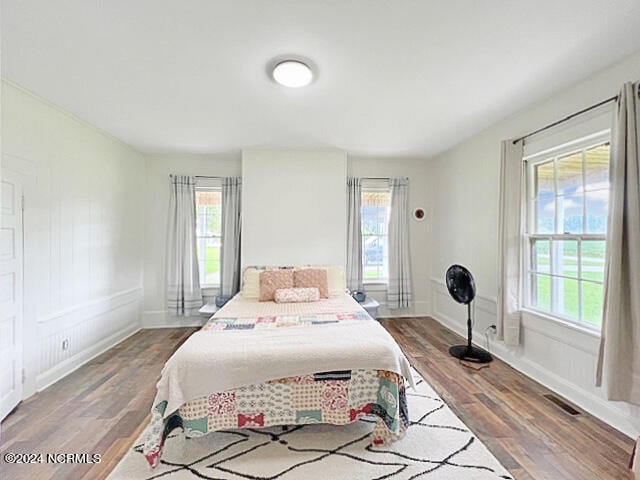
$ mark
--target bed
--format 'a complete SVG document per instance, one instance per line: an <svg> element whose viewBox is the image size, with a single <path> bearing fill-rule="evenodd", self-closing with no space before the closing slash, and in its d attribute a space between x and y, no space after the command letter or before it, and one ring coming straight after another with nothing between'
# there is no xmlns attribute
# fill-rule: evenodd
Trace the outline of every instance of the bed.
<svg viewBox="0 0 640 480"><path fill-rule="evenodd" d="M411 382L410 367L404 355L389 333L349 296L343 293L311 303L285 303L265 302L238 294L213 316L176 351L163 368L149 424L143 435L143 453L152 468L158 464L169 433L178 428L189 438L229 429L300 425L315 423L342 425L367 417L376 420L371 436L372 446L385 445L402 437L409 425L404 380Z"/></svg>

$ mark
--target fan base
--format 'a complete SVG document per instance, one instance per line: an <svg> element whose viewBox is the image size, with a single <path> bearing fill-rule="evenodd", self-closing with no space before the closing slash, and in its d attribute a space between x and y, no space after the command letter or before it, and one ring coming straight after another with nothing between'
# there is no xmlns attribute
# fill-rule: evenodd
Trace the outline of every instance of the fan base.
<svg viewBox="0 0 640 480"><path fill-rule="evenodd" d="M487 363L492 362L493 358L491 354L485 350L477 347L470 347L470 348L466 345L458 345L450 347L449 352L452 356L460 359L466 361L476 363Z"/></svg>

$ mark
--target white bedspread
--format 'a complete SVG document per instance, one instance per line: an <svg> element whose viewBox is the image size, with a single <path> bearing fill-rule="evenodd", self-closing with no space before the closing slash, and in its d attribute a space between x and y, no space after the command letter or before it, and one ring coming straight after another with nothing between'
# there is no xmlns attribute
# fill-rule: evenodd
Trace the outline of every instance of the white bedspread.
<svg viewBox="0 0 640 480"><path fill-rule="evenodd" d="M326 371L361 369L390 371L401 375L411 383L412 379L409 363L393 338L376 320L354 320L323 325L257 330L209 330L196 332L181 346L167 362L157 385L158 391L154 405L163 400L168 402L164 416L168 416L184 403L209 394L280 378ZM232 310L225 307L215 317L227 316ZM351 311L361 307L349 298Z"/></svg>

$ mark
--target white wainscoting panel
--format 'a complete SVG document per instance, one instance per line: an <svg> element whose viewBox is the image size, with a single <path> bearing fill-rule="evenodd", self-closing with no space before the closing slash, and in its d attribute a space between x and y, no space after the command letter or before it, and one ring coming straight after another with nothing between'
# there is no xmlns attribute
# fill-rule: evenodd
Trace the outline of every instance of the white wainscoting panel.
<svg viewBox="0 0 640 480"><path fill-rule="evenodd" d="M509 347L491 337L489 346L492 353L513 367L629 436L636 437L640 434L640 408L623 402L606 401L600 388L595 387L595 370L599 340L596 334L546 318L533 312L524 312L522 326L522 346ZM431 284L433 312L431 316L446 327L466 337L466 306L457 304L449 295L444 283L432 278ZM473 305L473 342L486 349L485 329L497 321L496 298L477 295Z"/></svg>
<svg viewBox="0 0 640 480"><path fill-rule="evenodd" d="M24 399L78 367L82 363L139 329L143 279L145 172L145 160L142 154L72 115L22 89L2 80L2 169L10 168L21 176L24 195Z"/></svg>
<svg viewBox="0 0 640 480"><path fill-rule="evenodd" d="M40 352L39 371L36 380L36 388L40 391L73 371L92 358L107 350L134 333L140 330L140 311L142 299L142 289L138 288L107 297L101 300L69 309L52 316L38 320Z"/></svg>

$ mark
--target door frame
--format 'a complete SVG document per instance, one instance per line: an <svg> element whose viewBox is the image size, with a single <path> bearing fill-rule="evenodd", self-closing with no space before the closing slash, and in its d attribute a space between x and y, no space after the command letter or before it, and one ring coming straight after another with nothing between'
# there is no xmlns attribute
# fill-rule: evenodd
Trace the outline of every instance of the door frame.
<svg viewBox="0 0 640 480"><path fill-rule="evenodd" d="M22 188L23 205L22 218L22 284L23 294L22 317L23 321L22 348L22 367L23 371L22 400L24 400L37 392L36 379L39 372L39 356L38 347L40 340L35 315L35 302L28 302L27 298L33 298L33 282L27 252L33 245L34 239L29 236L31 223L34 219L30 212L33 212L34 205L30 203L38 183L37 168L34 162L3 152L0 167L0 181L4 176L4 172L9 171L19 177Z"/></svg>

